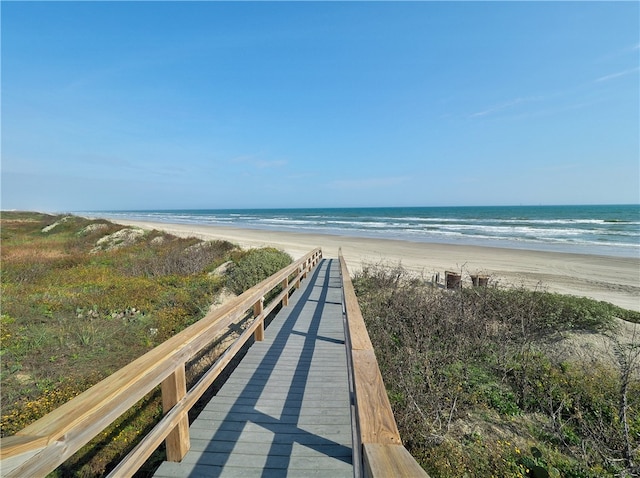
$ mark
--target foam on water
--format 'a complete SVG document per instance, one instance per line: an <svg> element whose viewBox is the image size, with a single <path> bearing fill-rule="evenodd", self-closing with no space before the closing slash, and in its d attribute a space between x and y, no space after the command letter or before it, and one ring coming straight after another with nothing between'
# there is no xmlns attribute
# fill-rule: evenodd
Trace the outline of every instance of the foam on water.
<svg viewBox="0 0 640 478"><path fill-rule="evenodd" d="M359 208L252 210L197 210L115 211L90 212L90 214L115 219L143 220L171 223L215 225L249 228L319 233L428 242L477 245L633 257L640 257L640 205L624 205L620 206L537 206L491 207L403 208Z"/></svg>

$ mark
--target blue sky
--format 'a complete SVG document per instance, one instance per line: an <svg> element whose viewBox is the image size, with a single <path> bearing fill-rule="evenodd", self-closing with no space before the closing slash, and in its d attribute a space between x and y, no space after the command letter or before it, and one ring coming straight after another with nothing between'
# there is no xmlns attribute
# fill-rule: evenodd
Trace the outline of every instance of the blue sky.
<svg viewBox="0 0 640 478"><path fill-rule="evenodd" d="M2 208L58 211L181 208L320 207L640 203L640 134L639 109L640 7L638 2L313 2L1 2L2 39Z"/></svg>

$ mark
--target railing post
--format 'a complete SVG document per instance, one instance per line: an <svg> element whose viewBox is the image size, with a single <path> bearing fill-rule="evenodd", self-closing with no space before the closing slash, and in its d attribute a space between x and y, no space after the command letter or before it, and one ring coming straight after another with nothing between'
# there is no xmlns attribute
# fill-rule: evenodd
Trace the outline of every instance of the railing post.
<svg viewBox="0 0 640 478"><path fill-rule="evenodd" d="M167 461L178 462L183 459L190 447L189 426L188 416L185 412L185 414L173 430L169 434L165 440ZM163 412L166 413L183 398L186 394L185 364L183 363L168 377L163 381L161 385Z"/></svg>
<svg viewBox="0 0 640 478"><path fill-rule="evenodd" d="M264 341L264 318L259 318L260 322L254 333L254 339L257 341ZM261 297L254 305L254 317L258 317L262 314L263 310L264 302L264 297Z"/></svg>
<svg viewBox="0 0 640 478"><path fill-rule="evenodd" d="M288 306L289 300L289 294L288 290L289 286L289 279L288 277L283 280L282 284L282 288L284 292L284 295L282 301L282 306Z"/></svg>

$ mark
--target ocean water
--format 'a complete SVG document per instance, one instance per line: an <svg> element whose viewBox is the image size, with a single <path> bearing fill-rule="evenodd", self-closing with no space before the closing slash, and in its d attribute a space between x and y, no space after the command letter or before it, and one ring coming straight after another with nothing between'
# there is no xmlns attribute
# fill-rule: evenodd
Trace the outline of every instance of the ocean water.
<svg viewBox="0 0 640 478"><path fill-rule="evenodd" d="M597 205L593 206L532 206L365 208L195 210L102 211L89 214L114 219L125 219L187 224L215 225L232 227L329 234L362 237L396 239L409 241L472 245L632 257L640 257L640 205Z"/></svg>

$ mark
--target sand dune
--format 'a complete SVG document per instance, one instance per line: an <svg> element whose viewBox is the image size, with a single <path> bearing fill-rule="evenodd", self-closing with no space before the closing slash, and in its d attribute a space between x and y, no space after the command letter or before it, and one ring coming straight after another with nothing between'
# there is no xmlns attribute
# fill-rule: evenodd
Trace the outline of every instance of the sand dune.
<svg viewBox="0 0 640 478"><path fill-rule="evenodd" d="M485 273L495 282L506 285L521 285L607 301L629 309L640 310L640 259L485 247L426 243L329 235L233 228L215 226L174 224L118 220L122 224L162 230L178 236L194 236L205 240L224 239L246 248L272 246L286 251L296 259L315 247L322 247L324 256L336 258L341 247L352 274L367 263L401 264L407 269L422 274L429 279L436 273L443 275L445 270L460 271L467 280L470 274Z"/></svg>

